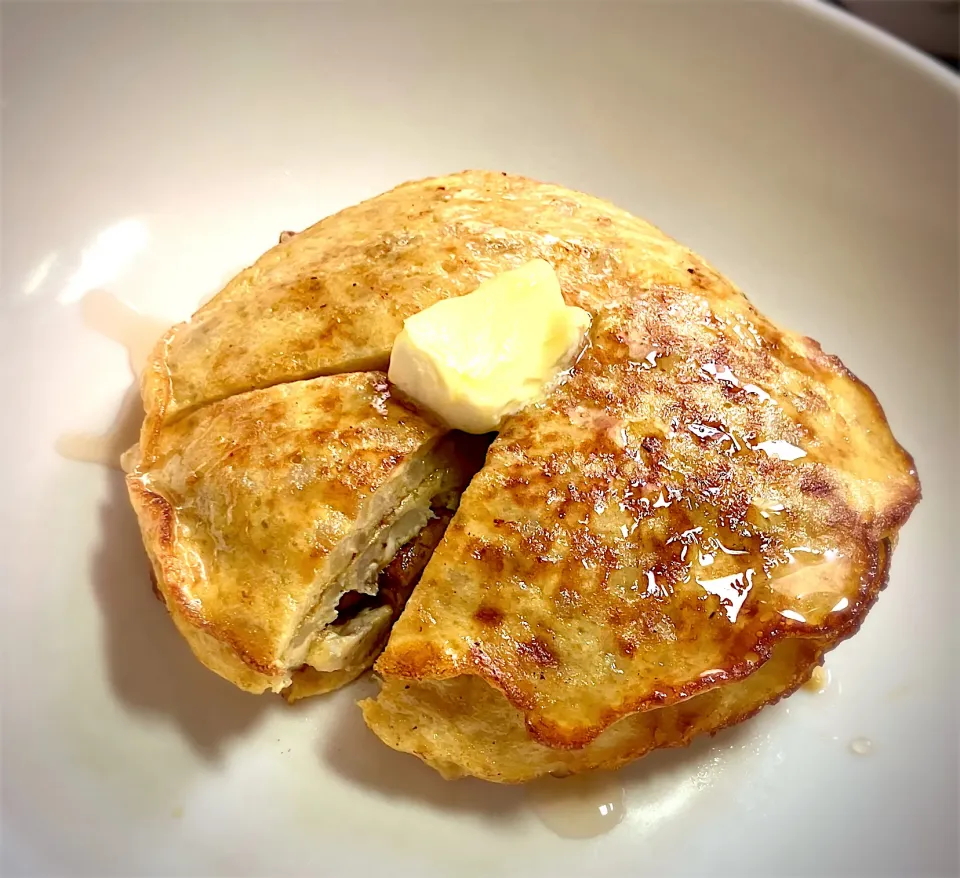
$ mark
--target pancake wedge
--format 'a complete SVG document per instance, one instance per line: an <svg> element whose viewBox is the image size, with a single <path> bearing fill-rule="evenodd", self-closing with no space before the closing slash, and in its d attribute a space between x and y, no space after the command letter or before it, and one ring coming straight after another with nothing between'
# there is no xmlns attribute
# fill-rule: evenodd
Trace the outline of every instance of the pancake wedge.
<svg viewBox="0 0 960 878"><path fill-rule="evenodd" d="M491 448L376 666L385 683L377 702L363 705L368 723L389 745L415 753L448 775L475 774L488 780L524 781L549 771L612 767L655 746L684 743L693 733L716 730L800 685L826 650L856 630L886 580L890 542L918 497L911 461L889 435L872 395L812 342L755 322L737 320L728 300L719 312L708 307L701 293L659 288L599 313L591 346L562 386L546 401L510 417ZM721 708L703 693L730 686ZM658 711L689 701L689 708L660 715ZM753 344L743 345L735 328L745 328ZM478 718L475 726L462 721L464 710Z"/></svg>
<svg viewBox="0 0 960 878"><path fill-rule="evenodd" d="M525 781L545 773L612 767L656 747L685 743L692 734L720 729L797 687L830 648L856 630L886 581L891 544L920 496L913 462L893 438L873 393L813 341L781 329L759 314L736 288L683 247L664 238L631 283L625 272L627 249L634 266L642 249L611 240L609 258L625 274L609 276L607 303L595 310L591 344L568 378L548 399L506 420L377 664L384 690L362 706L369 725L387 744L418 756L449 776L469 774L495 781ZM647 285L643 279L672 274L683 282ZM566 277L579 290L595 279Z"/></svg>
<svg viewBox="0 0 960 878"><path fill-rule="evenodd" d="M401 571L385 572L401 547L414 541L434 517L446 518L477 461L467 459L476 442L449 434L392 400L383 373L360 373L292 383L239 395L203 408L163 430L126 478L161 595L180 631L204 665L250 692L279 691L294 683L293 698L341 686L367 668L378 653L412 583Z"/></svg>
<svg viewBox="0 0 960 878"><path fill-rule="evenodd" d="M431 511L433 516L416 536L400 548L390 563L379 573L377 589L374 594L348 593L338 603L338 615L347 619L343 629L352 629L364 639L360 649L344 631L333 634L327 639L335 639L345 660L335 671L320 670L308 664L293 672L290 685L283 690L283 695L291 704L304 698L329 692L352 680L371 665L385 644L392 624L401 612L429 559L441 539L452 517L451 503L456 497L450 494L445 505L432 504ZM379 624L363 626L362 621L372 616ZM479 449L475 447L471 450L475 455ZM370 615L371 608L378 612Z"/></svg>

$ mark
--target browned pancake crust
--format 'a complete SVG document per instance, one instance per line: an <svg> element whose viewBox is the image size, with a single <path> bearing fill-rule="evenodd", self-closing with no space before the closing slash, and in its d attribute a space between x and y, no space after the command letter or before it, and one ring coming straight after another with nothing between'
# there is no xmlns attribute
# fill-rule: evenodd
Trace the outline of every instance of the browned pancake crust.
<svg viewBox="0 0 960 878"><path fill-rule="evenodd" d="M533 738L522 714L505 699L501 692L478 677L467 674L445 680L403 685L387 680L379 698L360 702L367 723L389 747L416 755L449 779L470 775L501 784L526 782L548 774L560 777L598 769L613 770L656 749L686 746L696 735L711 734L744 720L799 688L822 658L816 641L795 639L781 642L757 671L665 707L628 714L582 747L550 747Z"/></svg>
<svg viewBox="0 0 960 878"><path fill-rule="evenodd" d="M883 583L883 542L896 532L919 497L911 461L891 437L873 395L810 342L776 329L730 300L711 310L703 293L658 287L599 313L589 349L563 385L545 402L510 417L495 441L377 668L386 677L435 680L470 672L493 682L526 717L532 736L553 746L582 746L626 713L672 703L711 685L748 674L763 662L776 642L789 637L840 638L856 628ZM757 446L786 441L805 455L790 461L772 458ZM656 357L630 356L634 344L650 346ZM740 343L734 329L747 328L753 345Z"/></svg>

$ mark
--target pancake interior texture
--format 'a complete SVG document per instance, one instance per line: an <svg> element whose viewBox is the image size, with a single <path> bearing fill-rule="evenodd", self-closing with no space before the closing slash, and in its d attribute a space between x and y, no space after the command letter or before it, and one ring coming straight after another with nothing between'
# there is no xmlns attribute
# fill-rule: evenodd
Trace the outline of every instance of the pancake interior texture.
<svg viewBox="0 0 960 878"><path fill-rule="evenodd" d="M437 515L444 518L479 461L468 459L476 439L449 434L392 400L382 373L358 373L286 384L241 394L203 408L163 429L127 477L128 491L138 516L160 593L180 631L206 666L248 691L281 690L295 682L292 698L341 686L367 668L381 648L402 603L389 601L390 589L408 588L410 576L389 566L402 545L415 552L416 538Z"/></svg>
<svg viewBox="0 0 960 878"><path fill-rule="evenodd" d="M586 352L548 397L508 418L467 490L376 664L383 690L362 705L367 724L389 746L415 754L448 777L471 775L503 783L620 765L656 747L676 746L747 717L801 685L829 649L856 631L886 581L892 544L921 494L912 459L894 440L874 394L816 342L776 326L705 261L649 224L597 198L515 176L475 171L405 185L337 214L274 248L159 344L142 383L147 418L140 443L151 472L180 467L187 435L216 435L195 420L257 394L285 393L286 383L354 369L384 369L403 318L442 298L470 292L486 278L540 257L555 266L567 303L590 311L594 319ZM271 689L289 683L288 666L270 664L293 635L253 657ZM138 496L142 527L159 500ZM319 438L309 453L327 455Z"/></svg>

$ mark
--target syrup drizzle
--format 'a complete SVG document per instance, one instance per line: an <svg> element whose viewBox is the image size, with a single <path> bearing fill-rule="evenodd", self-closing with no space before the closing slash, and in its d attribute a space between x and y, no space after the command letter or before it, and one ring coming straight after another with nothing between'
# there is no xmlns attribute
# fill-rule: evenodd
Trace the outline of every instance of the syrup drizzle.
<svg viewBox="0 0 960 878"><path fill-rule="evenodd" d="M84 433L64 433L55 440L54 449L61 457L73 461L98 464L121 470L121 456L138 441L144 414L138 386L134 382L128 390L124 398L118 415L110 429L104 434Z"/></svg>

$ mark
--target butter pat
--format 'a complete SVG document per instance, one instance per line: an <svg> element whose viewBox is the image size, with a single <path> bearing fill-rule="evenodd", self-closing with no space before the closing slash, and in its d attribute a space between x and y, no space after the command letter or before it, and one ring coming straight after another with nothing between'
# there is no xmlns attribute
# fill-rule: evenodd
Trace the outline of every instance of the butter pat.
<svg viewBox="0 0 960 878"><path fill-rule="evenodd" d="M563 369L567 368L578 351L592 319L584 309L565 305L556 273L548 262L539 259L485 281L472 294L444 300L407 319L392 349L388 378L398 389L434 413L451 428L471 433L483 433L496 430L505 416L540 398Z"/></svg>

